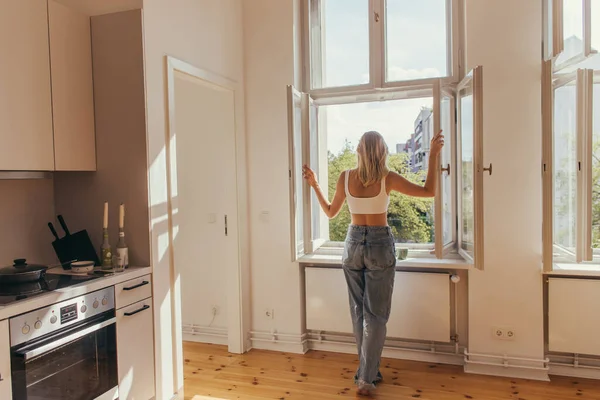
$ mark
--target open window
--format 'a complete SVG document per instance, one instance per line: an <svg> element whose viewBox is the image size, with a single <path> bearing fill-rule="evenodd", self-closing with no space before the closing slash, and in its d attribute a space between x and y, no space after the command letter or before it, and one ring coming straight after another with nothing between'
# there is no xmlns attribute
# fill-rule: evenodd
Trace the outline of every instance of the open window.
<svg viewBox="0 0 600 400"><path fill-rule="evenodd" d="M598 96L598 75L594 76L594 70L580 69L571 73L555 76L549 73L550 68L547 63L544 68L543 94L544 138L544 269L550 271L556 266L570 268L574 265L596 263L600 261L599 247L600 193L599 189L600 167L600 137L596 121L600 108L594 101Z"/></svg>
<svg viewBox="0 0 600 400"><path fill-rule="evenodd" d="M390 147L390 168L418 184L424 184L428 168L435 168L439 174L436 199L411 198L392 192L388 222L394 232L398 247L409 247L410 258L431 257L434 253L436 258L456 257L458 253L479 267L483 264L483 223L475 220L483 217L482 179L485 172L491 173L491 168L483 168L482 99L482 68L477 66L459 86L443 86L443 79L434 79L430 84L408 89L351 95L339 95L314 98L289 87L290 165L290 196L294 260L317 251L333 254L340 250L350 218L346 204L336 219L329 220L321 210L316 196L307 184L302 181L301 169L303 164L309 165L317 175L321 186L331 200L339 176L346 169L354 168L356 164L355 148L362 133L368 130L381 131ZM432 138L442 128L446 143L436 166L429 164L429 145ZM401 143L399 137L404 133L399 121L408 119L411 133ZM461 219L457 228L457 208Z"/></svg>
<svg viewBox="0 0 600 400"><path fill-rule="evenodd" d="M544 60L554 60L554 72L570 68L594 55L598 55L598 48L600 39L596 31L600 18L600 6L596 0L544 0Z"/></svg>
<svg viewBox="0 0 600 400"><path fill-rule="evenodd" d="M485 168L483 161L483 74L482 66L478 66L469 72L457 88L457 142L458 210L459 217L458 236L458 252L467 260L471 262L479 269L483 269L484 262L483 247L484 222L483 217L483 179L484 173L492 174L492 164Z"/></svg>
<svg viewBox="0 0 600 400"><path fill-rule="evenodd" d="M303 203L305 188L302 175L303 155L303 119L302 94L293 87L288 85L288 110L289 154L289 175L290 197L290 217L292 261L296 261L300 257L305 254L304 231L304 207Z"/></svg>

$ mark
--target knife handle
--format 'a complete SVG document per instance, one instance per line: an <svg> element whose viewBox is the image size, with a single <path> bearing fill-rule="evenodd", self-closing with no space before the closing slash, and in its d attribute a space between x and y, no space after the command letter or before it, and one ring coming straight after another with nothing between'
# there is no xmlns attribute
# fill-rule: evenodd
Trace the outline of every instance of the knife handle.
<svg viewBox="0 0 600 400"><path fill-rule="evenodd" d="M71 235L70 234L70 233L62 215L58 215L57 218L60 224L66 235L67 236Z"/></svg>
<svg viewBox="0 0 600 400"><path fill-rule="evenodd" d="M56 230L55 231L54 225L50 222L49 221L48 226L56 240L59 240L59 237Z"/></svg>

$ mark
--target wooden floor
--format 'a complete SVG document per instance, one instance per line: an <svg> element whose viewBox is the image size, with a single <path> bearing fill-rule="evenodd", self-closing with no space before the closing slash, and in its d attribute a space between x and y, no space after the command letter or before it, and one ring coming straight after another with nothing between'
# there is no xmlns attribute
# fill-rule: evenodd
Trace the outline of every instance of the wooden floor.
<svg viewBox="0 0 600 400"><path fill-rule="evenodd" d="M244 355L229 355L225 347L193 343L184 343L185 373L185 399L204 400L229 399L304 399L311 400L347 398L355 398L353 376L358 363L355 356L334 353L312 352L305 355L289 354L254 350ZM553 377L551 383L500 378L464 374L461 367L386 359L381 363L384 382L378 386L376 399L408 399L455 400L473 399L492 400L500 399L541 400L600 399L600 382L573 378Z"/></svg>

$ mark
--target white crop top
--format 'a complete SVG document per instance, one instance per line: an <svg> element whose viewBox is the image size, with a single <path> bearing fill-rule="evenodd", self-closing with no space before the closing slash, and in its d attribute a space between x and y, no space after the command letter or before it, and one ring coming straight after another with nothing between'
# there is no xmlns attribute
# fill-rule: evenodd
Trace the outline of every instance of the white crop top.
<svg viewBox="0 0 600 400"><path fill-rule="evenodd" d="M387 212L389 204L389 196L386 191L386 184L385 186L386 176L381 181L381 188L379 194L373 197L362 198L354 197L349 193L349 179L350 171L345 171L345 191L349 209L351 214L382 214Z"/></svg>

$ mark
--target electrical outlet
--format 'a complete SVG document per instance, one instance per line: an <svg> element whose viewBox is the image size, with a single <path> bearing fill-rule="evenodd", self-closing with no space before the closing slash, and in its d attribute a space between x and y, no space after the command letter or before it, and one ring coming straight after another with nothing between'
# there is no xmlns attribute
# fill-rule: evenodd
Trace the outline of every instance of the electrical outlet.
<svg viewBox="0 0 600 400"><path fill-rule="evenodd" d="M265 316L270 319L274 319L274 309L266 309L265 312Z"/></svg>
<svg viewBox="0 0 600 400"><path fill-rule="evenodd" d="M511 328L495 327L492 329L492 333L495 338L501 340L514 340L515 336L515 330Z"/></svg>

